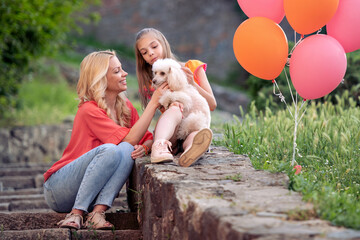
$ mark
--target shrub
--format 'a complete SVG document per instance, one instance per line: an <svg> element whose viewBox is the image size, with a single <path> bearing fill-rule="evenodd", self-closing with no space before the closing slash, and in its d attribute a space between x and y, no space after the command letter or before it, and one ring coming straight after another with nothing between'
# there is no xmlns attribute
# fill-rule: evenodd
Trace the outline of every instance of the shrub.
<svg viewBox="0 0 360 240"><path fill-rule="evenodd" d="M92 0L81 1L73 0L34 0L30 1L18 0L0 0L0 22L1 26L0 31L0 114L2 117L5 111L18 106L16 99L19 85L22 79L30 70L30 63L41 56L55 52L62 46L67 34L70 30L77 29L76 22L81 20L85 21L91 17L84 17L76 13L99 0Z"/></svg>

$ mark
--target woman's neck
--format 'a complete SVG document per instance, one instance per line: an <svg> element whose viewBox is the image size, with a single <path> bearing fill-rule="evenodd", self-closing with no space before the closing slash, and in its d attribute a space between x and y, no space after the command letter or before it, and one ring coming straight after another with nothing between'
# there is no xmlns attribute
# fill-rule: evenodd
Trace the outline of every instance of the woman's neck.
<svg viewBox="0 0 360 240"><path fill-rule="evenodd" d="M116 102L117 95L113 94L106 94L105 99L106 104L109 109L110 109L112 113L115 112L116 112L115 106Z"/></svg>

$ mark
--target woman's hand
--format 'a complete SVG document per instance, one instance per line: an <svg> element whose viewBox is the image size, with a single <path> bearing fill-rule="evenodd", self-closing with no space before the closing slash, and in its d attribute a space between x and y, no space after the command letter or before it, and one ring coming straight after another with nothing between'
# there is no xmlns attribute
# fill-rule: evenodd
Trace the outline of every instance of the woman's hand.
<svg viewBox="0 0 360 240"><path fill-rule="evenodd" d="M150 102L152 102L158 105L156 106L158 107L160 106L159 101L160 97L162 96L165 91L169 89L167 82L166 82L161 85L153 92Z"/></svg>
<svg viewBox="0 0 360 240"><path fill-rule="evenodd" d="M134 146L134 150L131 154L131 156L134 160L135 159L146 156L148 153L145 148L144 145L136 145Z"/></svg>
<svg viewBox="0 0 360 240"><path fill-rule="evenodd" d="M183 70L187 78L188 82L190 85L194 85L195 81L194 80L194 76L191 70L187 67L182 67L181 69Z"/></svg>

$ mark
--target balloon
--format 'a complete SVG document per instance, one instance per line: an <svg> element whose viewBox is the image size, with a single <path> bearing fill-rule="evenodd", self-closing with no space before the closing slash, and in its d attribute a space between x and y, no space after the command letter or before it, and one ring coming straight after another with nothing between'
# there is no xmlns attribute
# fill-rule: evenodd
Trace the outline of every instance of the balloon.
<svg viewBox="0 0 360 240"><path fill-rule="evenodd" d="M338 7L339 0L284 0L284 5L285 15L289 23L294 30L299 33L304 35L312 33L318 30L327 24L334 15Z"/></svg>
<svg viewBox="0 0 360 240"><path fill-rule="evenodd" d="M359 12L360 8L360 0L340 0L338 8L334 16L327 25L327 34L337 39L344 48L346 53L360 49L360 16Z"/></svg>
<svg viewBox="0 0 360 240"><path fill-rule="evenodd" d="M283 6L283 0L237 0L239 5L243 11L249 18L254 17L266 17L276 22L276 23L280 23L284 17L285 14Z"/></svg>
<svg viewBox="0 0 360 240"><path fill-rule="evenodd" d="M318 35L313 35L306 38L296 46L290 59L290 74L291 80L296 90L303 99L316 99L325 96L334 90L342 80L345 74L347 65L346 53L340 43L334 38L330 36L322 34L316 34Z"/></svg>
<svg viewBox="0 0 360 240"><path fill-rule="evenodd" d="M273 21L264 17L254 17L246 20L240 24L235 33L233 41L233 48L236 59L245 70L257 77L268 80L272 80L279 76L286 63L288 55L288 45L286 35L279 25L278 25Z"/></svg>

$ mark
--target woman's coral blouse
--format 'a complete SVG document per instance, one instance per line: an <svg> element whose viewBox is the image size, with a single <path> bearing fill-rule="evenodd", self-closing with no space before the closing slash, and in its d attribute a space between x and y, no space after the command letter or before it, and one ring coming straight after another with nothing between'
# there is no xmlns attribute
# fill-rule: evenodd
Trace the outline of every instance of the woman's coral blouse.
<svg viewBox="0 0 360 240"><path fill-rule="evenodd" d="M118 126L113 120L109 118L104 110L98 107L96 102L92 101L88 101L80 106L75 117L70 141L63 154L62 158L53 165L44 175L44 179L45 181L54 173L64 166L96 147L106 143L119 144L129 132L130 128ZM127 104L131 112L131 120L130 124L131 128L139 118L137 111L128 99ZM153 135L148 130L138 144L142 144L147 140L153 139Z"/></svg>

